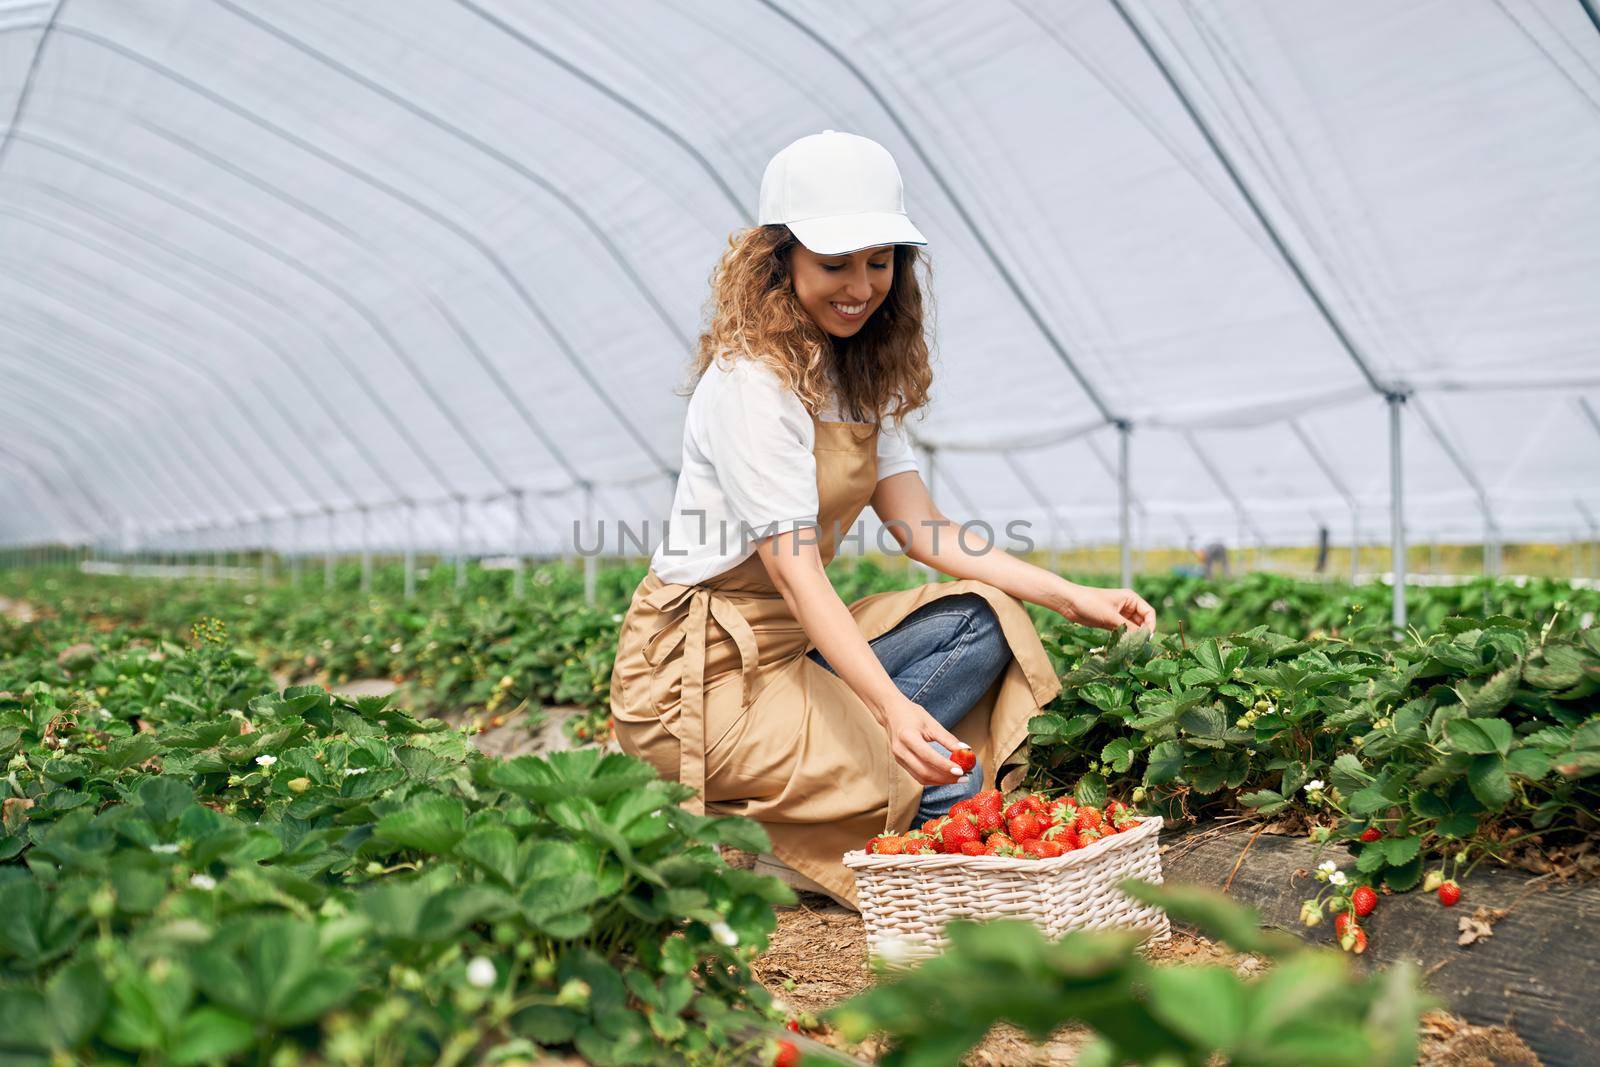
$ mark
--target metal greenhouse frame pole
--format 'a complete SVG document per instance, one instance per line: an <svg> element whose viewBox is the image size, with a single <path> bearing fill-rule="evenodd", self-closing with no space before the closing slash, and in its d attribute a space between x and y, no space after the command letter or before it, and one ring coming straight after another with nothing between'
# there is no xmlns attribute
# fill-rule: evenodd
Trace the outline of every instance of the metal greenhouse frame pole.
<svg viewBox="0 0 1600 1067"><path fill-rule="evenodd" d="M1406 398L1402 395L1392 393L1388 396L1391 498L1391 548L1394 576L1392 606L1392 621L1397 634L1406 628L1407 614L1405 581L1406 575L1406 547L1404 521L1403 496L1402 432L1401 407Z"/></svg>
<svg viewBox="0 0 1600 1067"><path fill-rule="evenodd" d="M417 506L414 500L405 501L406 515L406 534L404 552L404 588L403 595L406 600L413 599L416 589L416 514Z"/></svg>
<svg viewBox="0 0 1600 1067"><path fill-rule="evenodd" d="M1351 538L1350 545L1351 561L1350 580L1352 585L1356 584L1358 577L1360 546L1360 530L1359 505L1354 495L1339 476L1329 461L1316 446L1309 434L1297 419L1289 419L1290 427L1329 482L1345 501L1350 511L1351 525Z"/></svg>
<svg viewBox="0 0 1600 1067"><path fill-rule="evenodd" d="M513 566L513 597L520 600L526 596L525 570L523 553L525 544L526 521L525 493L520 489L514 489L512 493L513 509L513 531L512 544Z"/></svg>
<svg viewBox="0 0 1600 1067"><path fill-rule="evenodd" d="M1582 499L1574 498L1574 504L1582 516L1589 532L1589 542L1587 554L1589 558L1587 569L1589 578L1600 578L1600 527L1594 515Z"/></svg>
<svg viewBox="0 0 1600 1067"><path fill-rule="evenodd" d="M331 507L324 510L326 520L327 536L323 554L323 586L325 592L331 590L334 584L335 576L335 564L336 526L335 511Z"/></svg>
<svg viewBox="0 0 1600 1067"><path fill-rule="evenodd" d="M585 553L583 560L584 589L585 603L592 608L597 602L597 581L598 559L597 553ZM582 515L585 531L593 530L594 521L594 484L586 480L582 485Z"/></svg>
<svg viewBox="0 0 1600 1067"><path fill-rule="evenodd" d="M1182 433L1194 454L1223 495L1234 509L1239 526L1240 554L1242 558L1246 531L1253 533L1259 544L1266 540L1262 531L1209 455L1201 447L1192 430L1184 429Z"/></svg>
<svg viewBox="0 0 1600 1067"><path fill-rule="evenodd" d="M458 596L466 587L465 553L466 499L458 494L455 498L454 552L454 587Z"/></svg>
<svg viewBox="0 0 1600 1067"><path fill-rule="evenodd" d="M1400 504L1399 479L1399 405L1405 401L1405 392L1382 382L1280 235L1207 122L1122 0L1108 0L1111 5L1175 96L1259 224L1266 233L1280 257L1318 313L1370 387L1385 398L1390 410L1392 455L1392 508ZM1403 516L1396 512L1392 517L1392 526L1397 532L1392 544L1403 550ZM1404 594L1402 586L1396 586L1396 625L1404 624ZM1404 574L1404 559L1397 558L1392 562L1397 574Z"/></svg>
<svg viewBox="0 0 1600 1067"><path fill-rule="evenodd" d="M373 570L371 528L371 515L369 507L363 504L357 506L361 516L361 572L360 589L363 594L371 595L373 581Z"/></svg>
<svg viewBox="0 0 1600 1067"><path fill-rule="evenodd" d="M1118 435L1118 462L1117 466L1118 488L1119 556L1119 580L1122 588L1130 588L1132 584L1131 539L1131 445L1132 425L1125 421L1115 423Z"/></svg>
<svg viewBox="0 0 1600 1067"><path fill-rule="evenodd" d="M1420 401L1412 404L1419 418L1466 481L1474 493L1485 524L1483 563L1485 576L1498 578L1501 568L1501 533L1485 487L1465 458L1447 437Z"/></svg>

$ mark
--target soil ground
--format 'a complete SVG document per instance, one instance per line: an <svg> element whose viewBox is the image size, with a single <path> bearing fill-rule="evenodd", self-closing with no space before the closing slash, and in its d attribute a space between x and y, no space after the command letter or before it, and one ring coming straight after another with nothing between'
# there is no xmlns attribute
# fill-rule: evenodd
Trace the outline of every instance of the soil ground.
<svg viewBox="0 0 1600 1067"><path fill-rule="evenodd" d="M870 986L874 978L867 959L865 930L859 914L817 894L799 893L799 904L778 910L778 925L767 952L754 962L754 976L796 1011L818 1014ZM1537 1067L1539 1060L1512 1030L1502 1027L1478 1027L1446 1012L1432 1012L1422 1017L1420 1067ZM1070 1067L1090 1035L1083 1027L1064 1027L1038 1046L1015 1028L1000 1024L964 1061L964 1067ZM1209 939L1175 928L1170 943L1150 949L1150 958L1157 962L1229 963L1245 975L1263 967L1260 957L1237 953ZM871 1062L884 1050L874 1039L851 1048L829 1027L810 1035L825 1044ZM755 857L733 852L728 860L735 865L751 865Z"/></svg>

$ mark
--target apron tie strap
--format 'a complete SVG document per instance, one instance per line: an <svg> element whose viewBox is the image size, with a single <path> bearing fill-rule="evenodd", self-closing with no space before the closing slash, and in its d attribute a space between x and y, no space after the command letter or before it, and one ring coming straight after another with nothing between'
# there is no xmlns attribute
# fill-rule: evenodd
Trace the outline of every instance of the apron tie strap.
<svg viewBox="0 0 1600 1067"><path fill-rule="evenodd" d="M734 640L742 663L739 678L741 709L749 698L759 657L755 634L748 622L729 599L708 586L666 583L646 596L643 602L662 612L676 612L687 603L687 618L680 632L685 643L681 695L679 782L695 790L695 796L684 801L683 806L693 814L705 813L706 766L705 675L707 617L714 619Z"/></svg>

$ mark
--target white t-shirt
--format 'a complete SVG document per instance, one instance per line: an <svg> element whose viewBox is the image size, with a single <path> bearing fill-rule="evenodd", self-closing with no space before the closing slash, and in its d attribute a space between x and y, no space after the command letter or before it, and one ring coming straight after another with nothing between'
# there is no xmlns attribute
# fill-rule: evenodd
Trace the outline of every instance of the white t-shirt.
<svg viewBox="0 0 1600 1067"><path fill-rule="evenodd" d="M667 583L695 584L732 569L753 553L759 538L817 524L819 508L814 454L815 426L800 399L766 364L747 358L714 360L696 386L687 408L681 469L664 537L652 556L651 567ZM905 429L880 422L877 444L877 480L919 468ZM824 422L843 421L835 398L817 417Z"/></svg>

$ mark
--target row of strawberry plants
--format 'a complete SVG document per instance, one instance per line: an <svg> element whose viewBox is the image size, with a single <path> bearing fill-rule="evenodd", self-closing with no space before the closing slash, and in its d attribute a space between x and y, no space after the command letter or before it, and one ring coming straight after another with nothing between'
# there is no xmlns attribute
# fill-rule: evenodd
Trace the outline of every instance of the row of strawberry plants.
<svg viewBox="0 0 1600 1067"><path fill-rule="evenodd" d="M63 663L56 647L34 648L34 678L19 654L6 663L0 729L0 1059L5 1062L442 1064L536 1058L540 1049L575 1050L592 1063L729 1062L768 1039L772 999L750 978L749 963L774 927L772 904L793 898L779 882L726 867L714 847L764 848L762 831L748 820L695 816L677 806L685 791L639 761L590 749L501 763L481 756L440 720L416 720L376 699L346 700L317 687L271 690L260 669L227 647L217 625L196 628L197 647L137 644Z"/></svg>
<svg viewBox="0 0 1600 1067"><path fill-rule="evenodd" d="M184 647L125 630L101 635L99 650L61 645L79 636L61 619L48 626L6 626L0 707L0 899L0 1058L7 1062L365 1064L515 1062L570 1049L593 1063L724 1063L793 1051L766 1035L782 1012L748 972L774 925L772 905L792 898L777 882L723 866L712 845L762 849L760 828L742 820L692 816L675 805L686 793L637 761L587 750L499 763L478 755L440 721L416 720L376 699L343 699L315 686L274 692L262 667L231 646L220 621L202 620ZM1085 988L1098 990L1093 1016L1104 1033L1117 1034L1123 1018L1175 1018L1185 997L1233 995L1274 1010L1283 981L1219 991L1214 973L1198 970L1190 987L1150 972L1124 937L1099 935L1058 946L1024 945L1064 986L1042 1011L1068 1022ZM1373 1033L1367 990L1331 963L1294 960L1285 973L1322 981L1321 1034L1341 1048L1386 1048L1414 1028L1414 1014L1387 1012L1393 1035ZM1199 1034L1165 1022L1126 1054L1145 1062L1212 1051L1231 1056L1291 1039L1293 1018L1280 1025ZM915 981L940 982L941 967L970 968L972 956L1018 960L1018 933L999 929L960 937L954 957ZM907 1054L922 1046L866 1000L836 1016L846 1033L886 1029ZM961 1017L967 1044L983 1035L970 1006Z"/></svg>
<svg viewBox="0 0 1600 1067"><path fill-rule="evenodd" d="M144 628L174 639L199 615L216 615L272 669L294 676L313 675L335 682L373 675L406 679L428 707L498 708L508 702L571 703L599 710L606 702L611 664L622 613L645 567L641 564L604 568L598 573L596 605L585 604L581 572L554 562L531 571L523 599L511 597L505 572L468 568L465 593L436 580L409 602L388 592L368 597L344 588L328 593L287 585L248 589L200 582L174 584L76 575L68 571L0 575L0 590L52 605L64 615ZM1304 582L1266 573L1217 582L1179 576L1146 576L1135 583L1160 613L1162 629L1195 637L1230 634L1259 625L1294 636L1370 632L1385 625L1388 591L1383 587ZM1564 633L1592 624L1600 593L1545 580L1524 583L1480 581L1411 591L1412 627L1431 634L1452 616L1506 613ZM863 560L832 568L834 584L847 600L914 583L920 577ZM1050 636L1066 626L1058 615L1029 606L1043 633Z"/></svg>
<svg viewBox="0 0 1600 1067"><path fill-rule="evenodd" d="M1042 788L1073 788L1084 801L1099 804L1108 788L1131 796L1172 818L1256 811L1305 826L1316 841L1351 845L1363 880L1401 892L1420 884L1428 870L1459 878L1485 857L1503 859L1517 845L1553 848L1595 837L1600 825L1600 629L1564 635L1504 616L1446 619L1438 632L1424 636L1294 639L1259 628L1231 637L1188 642L1180 636L1121 631L1108 641L1084 631L1064 631L1052 653L1066 666L1062 694L1031 725L1030 783Z"/></svg>

